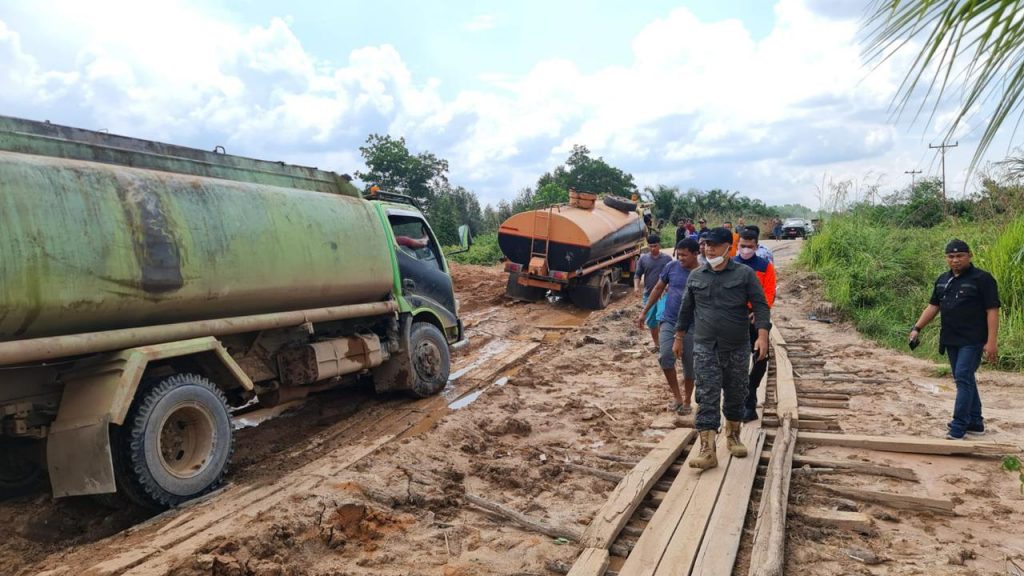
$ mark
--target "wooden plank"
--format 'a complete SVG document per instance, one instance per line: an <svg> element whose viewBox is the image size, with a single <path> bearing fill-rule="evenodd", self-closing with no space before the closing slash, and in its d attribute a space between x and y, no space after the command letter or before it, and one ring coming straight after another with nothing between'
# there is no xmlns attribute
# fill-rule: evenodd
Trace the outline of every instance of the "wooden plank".
<svg viewBox="0 0 1024 576"><path fill-rule="evenodd" d="M746 459L734 459L731 463L713 514L707 528L699 550L691 574L713 576L732 573L742 536L748 506L742 506L738 503L749 503L751 499L751 492L756 476L757 460L754 456L763 449L765 434L757 427L745 427L743 431L743 439L750 452Z"/></svg>
<svg viewBox="0 0 1024 576"><path fill-rule="evenodd" d="M658 445L631 470L626 474L584 532L580 543L586 547L607 549L651 489L660 479L666 470L696 436L696 432L691 429L675 429L667 434Z"/></svg>
<svg viewBox="0 0 1024 576"><path fill-rule="evenodd" d="M847 461L801 456L794 456L793 461L794 467L810 466L824 468L841 469L871 475L895 478L916 482L920 481L917 474L913 469L866 463L854 461Z"/></svg>
<svg viewBox="0 0 1024 576"><path fill-rule="evenodd" d="M749 574L753 576L782 576L784 567L785 528L789 491L792 469L792 459L798 435L791 419L785 418L780 433L776 435L770 461L770 470L766 478L760 513L756 523L751 554Z"/></svg>
<svg viewBox="0 0 1024 576"><path fill-rule="evenodd" d="M601 548L585 548L568 573L568 576L602 576L607 568L609 563L609 553L607 549Z"/></svg>
<svg viewBox="0 0 1024 576"><path fill-rule="evenodd" d="M949 515L955 515L955 504L949 500L937 499L926 497L913 496L854 488L815 483L811 484L837 495L853 498L901 509L920 511L926 511Z"/></svg>
<svg viewBox="0 0 1024 576"><path fill-rule="evenodd" d="M795 422L798 418L798 402L793 375L793 368L785 348L785 341L776 325L771 328L772 353L773 352L776 371L776 412L779 418L791 417Z"/></svg>
<svg viewBox="0 0 1024 576"><path fill-rule="evenodd" d="M673 483L663 503L658 508L650 519L647 527L630 554L619 571L619 576L650 576L654 574L677 527L697 487L700 472L689 467L689 463L698 456L699 452L696 445L688 455L682 470ZM719 465L726 464L727 460Z"/></svg>
<svg viewBox="0 0 1024 576"><path fill-rule="evenodd" d="M893 452L930 454L999 457L1008 454L1018 454L1021 450L1019 446L1011 444L911 437L838 434L803 433L799 437L799 442L821 446L840 446Z"/></svg>
<svg viewBox="0 0 1024 576"><path fill-rule="evenodd" d="M800 507L791 510L791 513L798 517L808 525L849 530L865 533L873 530L872 518L866 514L859 512L807 508Z"/></svg>
<svg viewBox="0 0 1024 576"><path fill-rule="evenodd" d="M803 407L804 406L818 408L825 408L848 409L850 404L845 400L825 400L810 398L799 398L799 406Z"/></svg>
<svg viewBox="0 0 1024 576"><path fill-rule="evenodd" d="M684 576L688 574L695 561L706 531L717 504L724 480L733 464L742 460L732 458L723 434L722 441L718 442L717 451L719 463L717 467L699 473L698 483L693 496L671 538L654 574L658 576ZM746 439L748 446L756 437L756 429L751 427ZM748 455L747 461L757 460Z"/></svg>
<svg viewBox="0 0 1024 576"><path fill-rule="evenodd" d="M799 398L802 399L808 398L812 399L829 400L848 400L852 397L848 394L829 392L803 392L801 388L799 391Z"/></svg>

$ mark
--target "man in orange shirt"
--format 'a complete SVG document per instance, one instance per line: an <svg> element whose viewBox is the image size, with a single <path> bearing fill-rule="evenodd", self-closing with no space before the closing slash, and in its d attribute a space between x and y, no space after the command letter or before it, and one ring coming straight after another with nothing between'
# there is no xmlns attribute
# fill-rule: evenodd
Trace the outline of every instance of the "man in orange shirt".
<svg viewBox="0 0 1024 576"><path fill-rule="evenodd" d="M756 255L758 244L758 231L748 230L743 231L739 236L738 247L739 254L733 259L738 263L747 265L753 269L764 291L769 309L773 306L776 288L776 275L773 263L767 259ZM755 354L753 366L750 371L744 417L742 421L747 422L757 419L757 389L767 369L768 361L768 355L759 361ZM754 320L752 316L750 326L751 342L756 341L757 331L754 326Z"/></svg>

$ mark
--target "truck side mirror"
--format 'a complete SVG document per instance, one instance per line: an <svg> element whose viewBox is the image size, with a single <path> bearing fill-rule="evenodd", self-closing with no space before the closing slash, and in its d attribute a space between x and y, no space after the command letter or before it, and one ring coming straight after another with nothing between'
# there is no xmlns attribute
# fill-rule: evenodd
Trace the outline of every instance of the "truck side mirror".
<svg viewBox="0 0 1024 576"><path fill-rule="evenodd" d="M464 224L458 227L458 231L460 247L463 250L468 250L472 245L472 238L471 231L469 226Z"/></svg>

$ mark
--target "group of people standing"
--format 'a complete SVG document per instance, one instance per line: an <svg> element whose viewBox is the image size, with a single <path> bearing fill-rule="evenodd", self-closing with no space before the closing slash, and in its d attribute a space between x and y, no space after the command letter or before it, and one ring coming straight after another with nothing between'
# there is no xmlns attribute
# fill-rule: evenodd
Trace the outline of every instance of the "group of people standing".
<svg viewBox="0 0 1024 576"><path fill-rule="evenodd" d="M725 434L730 453L737 457L746 457L747 450L740 440L741 423L756 419L756 393L768 363L768 333L771 327L770 308L774 302L775 273L772 253L759 243L760 230L755 226L745 226L741 218L736 232L728 220L723 226L709 229L702 217L698 231L688 219L679 223L673 257L663 252L660 237L654 234L648 237L649 252L640 257L635 274L635 290L643 295L643 309L637 322L649 329L659 355L659 363L674 398L672 409L681 414L693 413L691 399L695 392L698 408L695 420L701 443L699 456L691 460L691 466L702 469L717 467L715 444L723 412L726 418ZM680 387L675 365L678 358L683 361L683 381Z"/></svg>
<svg viewBox="0 0 1024 576"><path fill-rule="evenodd" d="M696 229L690 220L680 221L672 256L663 251L660 237L653 233L646 239L651 250L639 259L635 276L635 291L643 296L643 309L636 321L649 329L659 356L659 363L674 399L671 409L680 414L693 413L691 398L695 395L698 406L694 424L700 435L700 453L689 461L693 468L708 469L717 466L716 441L724 413L727 448L734 457L747 457L747 450L740 438L741 424L757 419L757 389L767 370L772 308L777 288L773 253L760 244L758 226L746 226L740 218L735 232L730 222L709 230L703 218ZM922 329L941 313L940 353L948 354L957 390L952 419L947 426L947 437L955 440L986 433L975 374L983 358L996 362L1000 302L996 283L990 274L971 265L971 249L961 240L952 240L945 249L949 270L936 280L930 301L908 335L913 348ZM675 360L682 359L683 379L680 387Z"/></svg>

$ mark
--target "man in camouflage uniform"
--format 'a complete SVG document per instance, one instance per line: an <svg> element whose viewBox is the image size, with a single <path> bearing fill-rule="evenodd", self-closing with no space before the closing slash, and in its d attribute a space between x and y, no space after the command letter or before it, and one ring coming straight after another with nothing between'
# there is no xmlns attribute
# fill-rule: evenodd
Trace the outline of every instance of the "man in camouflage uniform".
<svg viewBox="0 0 1024 576"><path fill-rule="evenodd" d="M692 467L704 469L717 467L716 436L721 424L721 412L726 416L726 439L731 455L742 458L748 451L739 439L747 393L748 373L751 350L749 330L751 308L758 335L753 347L759 361L767 355L770 312L762 286L753 270L728 258L732 243L732 233L724 228L715 228L707 233L705 254L709 263L690 273L676 323L677 327L694 326L694 364L696 379L696 399L699 405L695 423L701 439L700 455L689 462ZM677 357L681 355L684 332L679 329L676 333L673 350Z"/></svg>

